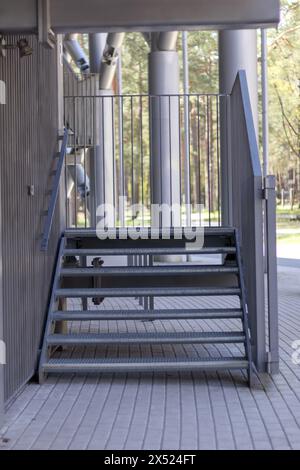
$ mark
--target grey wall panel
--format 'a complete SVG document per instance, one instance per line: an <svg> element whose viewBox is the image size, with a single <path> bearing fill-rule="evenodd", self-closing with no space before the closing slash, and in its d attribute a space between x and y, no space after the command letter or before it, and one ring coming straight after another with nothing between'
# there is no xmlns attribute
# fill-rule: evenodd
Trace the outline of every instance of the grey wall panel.
<svg viewBox="0 0 300 470"><path fill-rule="evenodd" d="M5 80L7 93L6 105L0 107L0 151L2 226L3 276L4 334L7 348L7 364L5 368L5 397L6 401L31 377L35 369L45 316L59 232L59 222L57 213L54 225L48 254L40 253L40 240L43 222L43 213L47 208L50 172L53 166L57 143L57 55L55 50L48 50L39 46L35 35L27 37L34 50L32 56L20 59L17 51L9 51L5 59L0 59L0 80ZM34 185L35 191L34 197L28 195L28 185ZM16 43L18 36L9 36L6 41Z"/></svg>

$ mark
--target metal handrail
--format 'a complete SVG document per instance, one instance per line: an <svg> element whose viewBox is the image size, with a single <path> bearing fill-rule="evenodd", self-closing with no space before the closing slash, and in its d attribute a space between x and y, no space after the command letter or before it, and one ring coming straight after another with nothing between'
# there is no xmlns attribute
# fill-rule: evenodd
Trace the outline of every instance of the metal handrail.
<svg viewBox="0 0 300 470"><path fill-rule="evenodd" d="M41 251L47 251L51 232L54 216L58 195L61 176L65 157L67 149L68 137L68 129L65 127L59 157L58 163L54 179L53 184L49 206L43 232L42 240L41 245Z"/></svg>
<svg viewBox="0 0 300 470"><path fill-rule="evenodd" d="M169 98L176 97L204 97L202 98L209 97L229 97L229 94L219 93L182 93L174 94L176 93L170 94L172 93L166 94L144 94L146 93L140 94L134 93L130 94L126 93L121 94L117 94L111 93L113 94L97 95L93 94L77 95L67 95L69 94L64 95L65 100L66 99L76 98L81 99L89 99L96 98L94 99L125 98L156 98L165 97Z"/></svg>

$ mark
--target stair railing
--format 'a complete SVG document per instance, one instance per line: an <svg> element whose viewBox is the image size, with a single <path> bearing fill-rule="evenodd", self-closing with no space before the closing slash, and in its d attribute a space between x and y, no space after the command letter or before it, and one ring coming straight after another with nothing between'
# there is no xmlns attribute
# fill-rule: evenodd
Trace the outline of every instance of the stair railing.
<svg viewBox="0 0 300 470"><path fill-rule="evenodd" d="M275 213L274 198L269 200L268 209L268 217L269 223L267 233L264 240L264 227L263 218L265 193L264 188L258 147L246 75L245 71L239 71L230 96L230 127L228 131L228 139L230 143L230 149L227 172L231 177L230 187L232 192L230 222L239 230L242 248L242 254L246 285L253 358L258 371L266 372L270 359L269 353L271 348L275 359L278 346L276 339L278 333L277 318L278 314L277 307L276 258L276 249L274 250L275 225L274 221ZM272 289L268 293L268 316L269 330L271 336L267 347L266 340L265 293L264 272L264 256L268 252L268 287Z"/></svg>
<svg viewBox="0 0 300 470"><path fill-rule="evenodd" d="M64 162L67 149L68 139L68 130L66 127L63 134L61 148L59 154L57 166L55 171L55 175L53 179L53 187L52 185L50 200L45 222L44 227L41 244L41 251L47 251L51 233L57 201L59 192L61 178L62 172L64 166Z"/></svg>

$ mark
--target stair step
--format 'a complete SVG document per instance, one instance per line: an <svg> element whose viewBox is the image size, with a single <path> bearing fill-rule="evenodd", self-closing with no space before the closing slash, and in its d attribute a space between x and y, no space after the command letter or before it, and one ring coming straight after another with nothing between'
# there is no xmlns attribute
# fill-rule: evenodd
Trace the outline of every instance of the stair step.
<svg viewBox="0 0 300 470"><path fill-rule="evenodd" d="M142 288L133 288L104 288L70 289L58 289L55 291L56 297L65 298L82 298L86 297L90 298L99 297L156 297L197 296L236 296L240 295L240 288L229 287L219 288L182 287L170 288L166 287Z"/></svg>
<svg viewBox="0 0 300 470"><path fill-rule="evenodd" d="M127 333L121 334L117 333L97 334L88 333L86 334L71 334L67 335L57 334L48 335L47 341L48 345L87 345L110 344L174 344L178 343L180 344L197 343L201 344L224 343L244 343L245 339L245 335L241 332L204 332L196 333L191 333Z"/></svg>
<svg viewBox="0 0 300 470"><path fill-rule="evenodd" d="M218 247L196 248L169 247L163 248L137 248L102 248L82 249L68 248L64 250L64 256L119 256L142 255L173 255L180 254L184 255L201 254L205 255L210 254L236 254L236 247Z"/></svg>
<svg viewBox="0 0 300 470"><path fill-rule="evenodd" d="M174 359L164 358L151 358L147 359L143 358L109 359L51 359L46 363L42 364L42 369L46 372L83 373L96 372L130 372L163 371L181 371L204 370L239 369L247 369L249 364L246 358L242 357L240 358L230 357L228 358L178 358Z"/></svg>
<svg viewBox="0 0 300 470"><path fill-rule="evenodd" d="M65 232L65 238L96 238L98 234L102 232L108 236L109 232L115 235L117 240L118 239L130 238L131 233L136 233L136 228L132 227L119 227L106 230L98 231L94 229L67 229ZM230 227L204 227L204 233L205 237L210 236L233 236L235 232L235 229ZM174 233L181 234L183 239L185 239L184 236L193 233L194 229L200 227L178 227L169 229L171 237L174 237ZM149 239L152 234L153 239L155 234L158 238L162 236L162 229L157 229L146 227L140 227L139 232L146 237L146 235Z"/></svg>
<svg viewBox="0 0 300 470"><path fill-rule="evenodd" d="M242 319L242 309L203 309L199 310L195 309L181 309L169 310L165 310L102 310L74 311L57 311L52 314L52 319L56 321L63 321L67 320L71 321L114 320L145 320L149 319L153 320L174 319Z"/></svg>
<svg viewBox="0 0 300 470"><path fill-rule="evenodd" d="M61 277L93 276L112 276L116 275L119 276L142 275L156 275L160 276L169 275L198 274L209 274L214 273L218 274L225 273L238 273L238 268L225 266L215 265L206 266L202 265L198 265L194 266L190 265L168 265L170 266L136 267L110 267L92 268L94 267L81 268L77 267L73 268L63 268L61 271Z"/></svg>

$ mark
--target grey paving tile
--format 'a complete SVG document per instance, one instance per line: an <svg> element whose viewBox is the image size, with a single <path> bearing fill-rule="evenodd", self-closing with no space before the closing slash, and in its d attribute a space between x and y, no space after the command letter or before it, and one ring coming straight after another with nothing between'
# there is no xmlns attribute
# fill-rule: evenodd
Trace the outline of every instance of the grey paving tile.
<svg viewBox="0 0 300 470"><path fill-rule="evenodd" d="M42 387L30 383L8 410L2 436L10 440L5 448L28 449L105 449L203 449L300 449L300 368L291 363L291 342L296 336L300 337L300 298L288 296L282 286L280 298L281 372L272 378L264 375L257 379L255 388L249 391L242 374L238 371L230 373L145 374L129 376L104 376L82 379L51 377ZM119 322L111 321L101 324L101 331L167 331L193 330L199 326L197 321L187 322L182 321L145 323L137 322ZM171 346L153 346L152 355L175 354ZM171 301L176 308L182 307L181 299L161 299L161 307L166 308ZM149 346L131 348L131 355L150 354ZM180 350L181 354L189 353L197 356L199 350L191 345ZM119 308L119 299L107 301L110 308ZM99 332L99 323L93 322L87 327ZM136 308L135 300L127 299L126 305ZM216 323L206 324L207 329L220 327ZM117 355L117 348L110 348L111 356ZM195 308L195 299L185 299ZM234 320L230 326L235 327Z"/></svg>

